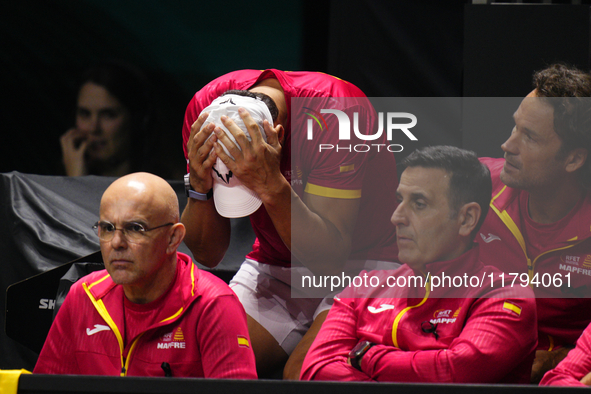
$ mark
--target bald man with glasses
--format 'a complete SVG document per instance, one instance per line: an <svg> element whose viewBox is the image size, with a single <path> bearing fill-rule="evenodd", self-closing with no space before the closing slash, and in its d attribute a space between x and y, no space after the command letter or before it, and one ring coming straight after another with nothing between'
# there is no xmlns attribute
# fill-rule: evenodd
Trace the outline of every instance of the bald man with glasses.
<svg viewBox="0 0 591 394"><path fill-rule="evenodd" d="M244 309L231 289L220 279L196 267L189 256L176 251L185 236L185 227L179 220L179 207L175 192L166 181L152 174L136 173L118 179L108 187L101 199L100 220L93 226L99 238L105 269L82 278L73 285L51 328L34 370L35 373L58 374L157 376L256 379L256 368L247 327Z"/></svg>

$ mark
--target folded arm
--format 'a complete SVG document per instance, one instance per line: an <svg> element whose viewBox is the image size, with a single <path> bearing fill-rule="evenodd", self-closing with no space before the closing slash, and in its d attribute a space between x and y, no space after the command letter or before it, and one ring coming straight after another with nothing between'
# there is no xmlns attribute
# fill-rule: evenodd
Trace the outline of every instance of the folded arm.
<svg viewBox="0 0 591 394"><path fill-rule="evenodd" d="M379 381L481 383L492 383L497 382L507 375L531 355L536 345L536 321L535 306L531 299L514 299L508 301L521 307L521 315L503 308L506 299L500 298L480 299L473 304L473 309L460 335L453 340L448 349L403 351L388 345L377 345L370 349L361 361L362 370L372 378Z"/></svg>

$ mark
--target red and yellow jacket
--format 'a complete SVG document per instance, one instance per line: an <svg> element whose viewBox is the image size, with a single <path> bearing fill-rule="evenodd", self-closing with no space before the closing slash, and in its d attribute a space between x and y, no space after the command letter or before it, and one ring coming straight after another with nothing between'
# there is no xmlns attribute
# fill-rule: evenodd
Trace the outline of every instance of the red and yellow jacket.
<svg viewBox="0 0 591 394"><path fill-rule="evenodd" d="M578 340L575 349L571 350L565 359L559 363L557 367L547 372L539 384L543 386L580 386L585 387L587 386L579 381L591 371L591 326L588 326Z"/></svg>
<svg viewBox="0 0 591 394"><path fill-rule="evenodd" d="M139 334L124 345L124 294L122 286L115 284L105 270L95 272L81 279L73 285L54 321L33 373L56 374L110 375L133 376L166 376L162 364L169 363L167 368L173 377L240 378L257 379L254 357L251 348L244 309L231 289L220 279L209 273L198 269L187 255L178 252L176 277L173 287L159 301L158 323L143 328Z"/></svg>
<svg viewBox="0 0 591 394"><path fill-rule="evenodd" d="M527 273L530 279L537 283L532 286L536 297L539 333L539 349L548 350L561 345L573 345L591 321L591 264L591 192L587 194L577 213L570 216L569 222L555 236L552 243L544 246L541 252L535 256L528 254L528 246L523 234L524 222L519 201L522 194L527 192L508 187L501 182L500 173L504 164L504 159L481 158L481 161L489 167L492 176L493 190L489 213L476 239L480 245L483 264L492 265L507 273ZM559 277L561 282L547 281Z"/></svg>
<svg viewBox="0 0 591 394"><path fill-rule="evenodd" d="M394 271L372 271L366 275L379 277L379 281L374 281L371 288L349 287L337 298L304 361L301 378L308 380L339 380L458 383L529 383L537 334L535 304L532 290L521 286L510 288L505 277L505 288L500 285L502 273L493 267L483 265L478 258L478 245L455 260L428 264L424 273L414 272L407 264ZM450 277L485 278L481 286L459 286L430 288L430 283L425 281L424 287L415 286L410 278L419 275L426 277L427 271L431 277L445 275ZM347 363L348 353L359 342L365 340L375 343L361 359L361 372ZM402 287L391 287L392 281L387 277L406 278L409 285Z"/></svg>

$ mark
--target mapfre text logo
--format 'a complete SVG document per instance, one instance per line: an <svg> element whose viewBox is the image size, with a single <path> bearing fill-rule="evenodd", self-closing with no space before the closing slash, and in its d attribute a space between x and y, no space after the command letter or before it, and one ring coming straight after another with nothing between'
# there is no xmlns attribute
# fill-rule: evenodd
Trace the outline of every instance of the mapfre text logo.
<svg viewBox="0 0 591 394"><path fill-rule="evenodd" d="M442 309L436 310L433 314L433 319L429 320L433 324L438 324L442 323L444 324L451 323L455 323L460 312L461 307L455 311L453 315L451 315L452 311L451 309Z"/></svg>
<svg viewBox="0 0 591 394"><path fill-rule="evenodd" d="M157 349L170 349L172 348L185 349L186 345L181 327L179 327L172 332L166 334L161 337L162 342L157 343Z"/></svg>
<svg viewBox="0 0 591 394"><path fill-rule="evenodd" d="M381 138L385 129L388 142L394 140L394 132L402 132L409 140L414 141L418 140L414 134L409 130L417 125L417 119L415 115L405 112L387 112L385 116L386 118L386 127L384 127L384 112L378 112L378 129L374 134L366 133L362 133L359 128L359 112L353 112L353 123L345 112L335 109L321 109L320 112L308 107L303 107L305 111L304 113L310 117L307 121L307 140L314 140L315 128L317 133L321 133L334 132L328 130L328 126L324 116L321 114L331 114L337 117L339 127L338 134L339 144L328 144L322 143L318 145L318 152L329 151L343 151L364 153L365 152L386 150L390 152L401 152L404 147L400 144L388 144L371 142ZM351 130L353 130L354 136L358 139L367 142L359 144L351 144L352 134ZM411 121L406 123L400 123L400 119L406 119Z"/></svg>

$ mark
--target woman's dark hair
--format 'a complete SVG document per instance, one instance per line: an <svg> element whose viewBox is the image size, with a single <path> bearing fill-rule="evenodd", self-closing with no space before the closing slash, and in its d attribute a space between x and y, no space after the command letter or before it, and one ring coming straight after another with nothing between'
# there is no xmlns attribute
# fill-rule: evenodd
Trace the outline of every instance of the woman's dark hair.
<svg viewBox="0 0 591 394"><path fill-rule="evenodd" d="M113 97L117 98L130 114L130 148L127 154L130 160L131 172L144 171L153 173L167 179L179 179L185 171L184 162L182 155L181 122L184 107L179 106L181 102L185 103L184 97L169 86L165 89L168 97L160 97L158 86L153 83L142 70L126 62L115 60L108 60L97 64L83 72L77 85L77 95L83 85L90 82L105 88ZM180 119L177 124L173 122L176 118Z"/></svg>
<svg viewBox="0 0 591 394"><path fill-rule="evenodd" d="M143 131L149 122L148 118L151 111L151 92L148 80L141 70L129 64L118 61L105 61L94 66L86 70L81 76L77 87L77 94L85 83L90 82L103 87L123 105L131 113L132 128L137 128Z"/></svg>

